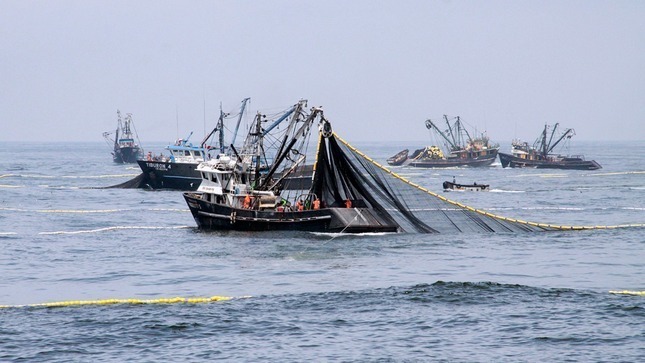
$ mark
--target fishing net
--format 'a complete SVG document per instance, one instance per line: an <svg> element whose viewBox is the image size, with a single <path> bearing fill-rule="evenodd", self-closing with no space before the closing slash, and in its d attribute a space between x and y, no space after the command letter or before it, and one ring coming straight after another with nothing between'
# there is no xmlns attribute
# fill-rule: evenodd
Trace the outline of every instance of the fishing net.
<svg viewBox="0 0 645 363"><path fill-rule="evenodd" d="M348 200L352 201L355 207L367 207L373 209L379 217L386 221L394 221L402 232L435 233L466 232L517 232L561 229L555 226L527 222L501 217L454 202L406 180L375 162L334 134L327 138L320 138L319 151L315 171L312 191L328 206L341 206Z"/></svg>

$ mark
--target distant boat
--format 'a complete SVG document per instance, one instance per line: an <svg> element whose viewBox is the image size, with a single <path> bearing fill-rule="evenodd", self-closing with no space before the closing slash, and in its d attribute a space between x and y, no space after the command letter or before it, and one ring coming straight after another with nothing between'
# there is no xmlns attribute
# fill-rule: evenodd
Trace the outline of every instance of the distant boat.
<svg viewBox="0 0 645 363"><path fill-rule="evenodd" d="M113 161L117 163L134 163L143 157L143 150L135 140L135 135L137 140L136 130L133 132L134 125L132 121L132 114L128 113L123 121L119 110L117 110L118 122L114 141L110 137L111 133L107 132L102 133L104 137L109 143L113 143Z"/></svg>
<svg viewBox="0 0 645 363"><path fill-rule="evenodd" d="M200 173L196 170L196 166L201 162L206 161L206 149L202 146L196 146L189 142L192 132L184 139L179 139L172 145L167 145L168 156L161 155L159 156L153 155L149 152L145 158L137 161L142 171L146 176L146 185L153 189L167 189L190 190L196 190L201 182L201 178Z"/></svg>
<svg viewBox="0 0 645 363"><path fill-rule="evenodd" d="M408 158L409 149L404 149L393 156L387 159L387 163L392 166L397 166L402 165Z"/></svg>
<svg viewBox="0 0 645 363"><path fill-rule="evenodd" d="M432 168L459 167L463 166L474 167L482 167L489 166L496 160L499 148L498 144L493 145L488 137L482 134L480 137L473 138L463 125L461 121L460 117L456 117L452 123L445 114L444 117L447 129L443 131L430 119L426 120L425 124L427 128L439 136L444 142L445 149L435 145L416 150L410 157L403 151L387 160L389 165L400 165L405 164L413 167ZM394 164L390 162L399 163Z"/></svg>
<svg viewBox="0 0 645 363"><path fill-rule="evenodd" d="M477 184L476 182L472 184L457 184L453 178L453 182L447 181L443 181L443 187L444 191L489 191L489 184Z"/></svg>
<svg viewBox="0 0 645 363"><path fill-rule="evenodd" d="M145 177L144 184L148 187L154 189L173 189L191 191L197 190L202 180L201 173L195 169L200 163L209 159L209 151L223 152L227 149L224 143L224 119L229 115L220 110L220 116L216 125L213 129L202 141L199 145L193 145L189 140L193 133L192 132L184 139L179 139L173 144L166 147L168 156L147 154L145 159L139 160L138 163ZM206 144L216 132L218 135L219 144L215 149ZM245 98L242 102L237 123L238 128L249 98Z"/></svg>
<svg viewBox="0 0 645 363"><path fill-rule="evenodd" d="M233 145L236 139L237 132L248 102L251 98L246 98L242 102L234 133L228 145L225 143L224 126L224 119L230 115L220 110L220 116L215 127L197 146L189 142L192 132L186 138L177 140L174 144L167 146L168 155L153 155L149 152L143 160L137 160L143 174L138 186L154 189L170 189L188 191L196 191L202 183L202 176L196 167L201 163L224 154L233 155L235 151ZM281 179L281 187L285 190L308 188L311 184L311 176L313 172L313 165L305 165L287 174L286 170L276 171L275 177ZM293 114L299 112L305 101L301 101L287 110L273 125L262 131L266 133ZM209 141L215 134L219 135L214 147L209 145ZM259 170L264 171L268 169L267 165L262 165Z"/></svg>
<svg viewBox="0 0 645 363"><path fill-rule="evenodd" d="M548 130L550 125L545 125L544 129L540 136L531 147L527 142L523 142L516 140L512 142L512 147L511 154L499 153L500 160L503 167L520 168L537 168L560 169L589 170L601 169L601 165L594 160L585 160L584 156L580 155L565 156L552 153L555 147L563 141L568 141L575 135L575 131L571 128L567 129L554 141L559 124L556 123L549 134Z"/></svg>

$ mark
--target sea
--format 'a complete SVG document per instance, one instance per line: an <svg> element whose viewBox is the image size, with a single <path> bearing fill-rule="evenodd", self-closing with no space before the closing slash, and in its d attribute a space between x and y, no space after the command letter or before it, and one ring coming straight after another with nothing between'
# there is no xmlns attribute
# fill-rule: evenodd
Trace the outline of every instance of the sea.
<svg viewBox="0 0 645 363"><path fill-rule="evenodd" d="M533 222L572 226L624 226L619 228L546 232L426 234L400 233L351 235L298 232L206 232L198 230L180 191L104 188L133 178L141 172L135 164L115 164L105 143L0 143L0 362L156 362L160 361L329 362L638 362L645 358L645 296L620 292L645 290L645 228L626 225L645 224L645 141L613 142L575 142L575 151L604 166L597 171L505 169L498 162L488 168L418 169L393 166L392 171L442 196L494 214ZM425 147L402 142L362 143L353 145L379 163L405 148ZM443 192L442 182L455 178L456 182L490 184L490 192ZM231 298L217 301L185 299L215 296ZM149 148L161 152L162 143Z"/></svg>

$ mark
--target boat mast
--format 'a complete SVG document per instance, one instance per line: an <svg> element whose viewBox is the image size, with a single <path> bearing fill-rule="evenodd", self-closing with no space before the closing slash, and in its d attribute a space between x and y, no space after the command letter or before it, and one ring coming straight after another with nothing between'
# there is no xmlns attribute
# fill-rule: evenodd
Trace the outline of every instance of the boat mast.
<svg viewBox="0 0 645 363"><path fill-rule="evenodd" d="M223 123L224 119L228 114L223 113L221 102L220 104L220 116L217 124L216 129L219 130L219 139L220 153L224 153L225 152L224 139L224 130Z"/></svg>
<svg viewBox="0 0 645 363"><path fill-rule="evenodd" d="M568 129L567 129L557 141L549 148L549 152L550 152L566 137L570 134L573 134L574 132L574 130L570 128ZM570 135L572 136L574 135Z"/></svg>
<svg viewBox="0 0 645 363"><path fill-rule="evenodd" d="M122 121L120 110L117 110L117 114L118 118L117 128L115 134L114 146L115 150L115 152L118 147L119 131L121 129Z"/></svg>
<svg viewBox="0 0 645 363"><path fill-rule="evenodd" d="M456 147L454 143L430 120L432 119L427 119L425 123L426 127L426 128L431 130L434 129L439 135L443 137L451 148L451 150L455 149ZM449 131L450 129L450 124L449 126Z"/></svg>
<svg viewBox="0 0 645 363"><path fill-rule="evenodd" d="M472 142L472 139L466 128L462 126L459 115L458 117L457 115L455 123L457 131L457 145L463 150L466 146L462 136L463 136L464 132L467 137L468 142Z"/></svg>
<svg viewBox="0 0 645 363"><path fill-rule="evenodd" d="M255 132L250 135L255 136L254 149L253 153L256 159L255 162L255 170L254 181L256 184L259 180L260 174L260 161L261 151L263 146L261 134L261 124L263 115L259 112L258 112L255 119L256 121L255 128Z"/></svg>
<svg viewBox="0 0 645 363"><path fill-rule="evenodd" d="M547 153L548 146L546 142L547 134L547 126L545 123L545 126L541 136L541 143L540 147L542 156L546 159L548 151Z"/></svg>
<svg viewBox="0 0 645 363"><path fill-rule="evenodd" d="M221 102L220 105L220 115L217 123L215 128L211 130L209 134L204 137L200 144L201 148L204 149L205 145L208 140L216 131L220 130L220 150L223 154L224 151L223 146L223 120L228 114L223 112L222 109Z"/></svg>
<svg viewBox="0 0 645 363"><path fill-rule="evenodd" d="M219 131L218 139L220 147L220 153L225 153L226 148L224 142L224 119L231 114L223 112L222 108L222 104L220 102L220 115L217 122L216 126L209 134L205 136L201 143L201 148L205 148L206 143L215 132ZM236 130L231 144L235 143L235 136L239 127L240 122L246 106L246 102L251 99L246 97L242 102L241 110L238 119Z"/></svg>
<svg viewBox="0 0 645 363"><path fill-rule="evenodd" d="M443 115L445 120L448 127L448 130L453 141L453 142L451 145L454 151L457 147L456 145L460 145L455 138L454 132L452 128L448 119L447 115ZM455 126L459 127L459 123L457 122L456 121Z"/></svg>
<svg viewBox="0 0 645 363"><path fill-rule="evenodd" d="M306 134L314 120L320 113L322 115L323 110L320 108L313 108L312 112L309 116L300 127L293 135L287 146L284 149L278 156L274 162L259 188L260 189L265 188L269 182L279 166L289 153L297 141Z"/></svg>
<svg viewBox="0 0 645 363"><path fill-rule="evenodd" d="M246 107L247 102L251 99L249 98L245 98L242 102L242 103L239 116L237 122L236 126L232 139L231 144L233 144L234 145L239 128L242 117Z"/></svg>
<svg viewBox="0 0 645 363"><path fill-rule="evenodd" d="M302 108L306 106L307 100L300 100L297 104L293 106L282 116L268 128L264 131L263 136L267 134L267 133L290 115L293 114L290 124L288 126L281 144L276 154L276 158L281 154L286 145L290 133L294 126L298 121L302 111Z"/></svg>
<svg viewBox="0 0 645 363"><path fill-rule="evenodd" d="M549 140L545 147L545 157L553 148L551 145L552 140L559 125L559 123L556 123L553 128L553 129L549 138Z"/></svg>

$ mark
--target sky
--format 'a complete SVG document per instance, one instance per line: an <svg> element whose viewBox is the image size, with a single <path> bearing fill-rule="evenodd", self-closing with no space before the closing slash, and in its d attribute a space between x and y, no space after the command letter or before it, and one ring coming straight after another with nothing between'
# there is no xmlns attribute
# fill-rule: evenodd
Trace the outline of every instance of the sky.
<svg viewBox="0 0 645 363"><path fill-rule="evenodd" d="M322 106L335 131L349 142L423 141L429 137L425 119L440 120L444 114L458 117L496 141L535 140L546 123L575 129L577 140L645 140L645 1L534 1L330 0L214 1L112 0L52 1L0 0L0 141L103 141L102 133L116 129L116 110L131 114L141 142L172 141L194 130L196 142L215 125L221 104L225 112L236 112L243 98L250 97L249 114L277 112L307 98L309 107Z"/></svg>

